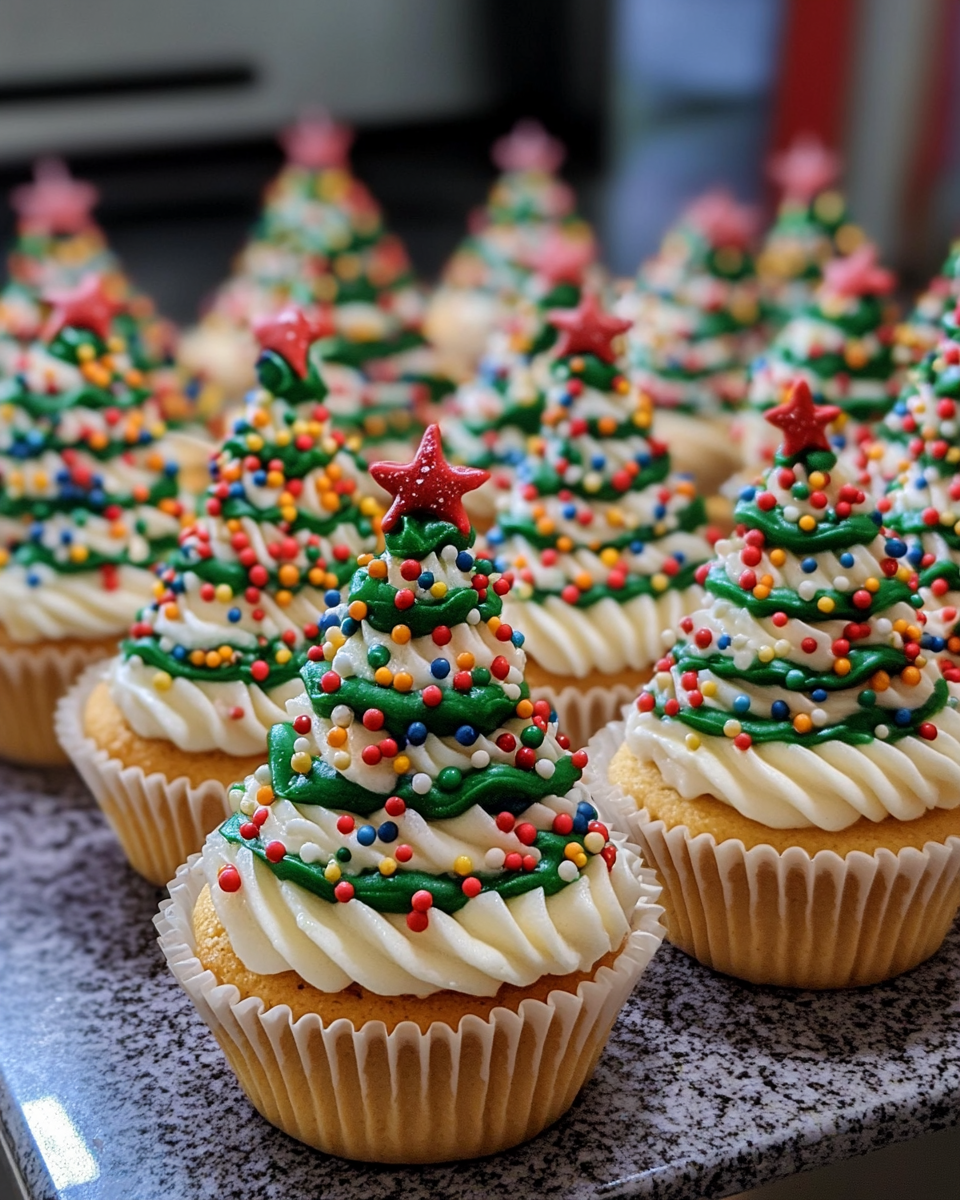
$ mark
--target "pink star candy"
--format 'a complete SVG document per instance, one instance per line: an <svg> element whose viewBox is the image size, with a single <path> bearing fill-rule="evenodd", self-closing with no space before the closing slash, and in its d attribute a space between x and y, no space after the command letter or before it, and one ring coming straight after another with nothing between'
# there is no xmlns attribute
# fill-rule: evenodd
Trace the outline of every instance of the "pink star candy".
<svg viewBox="0 0 960 1200"><path fill-rule="evenodd" d="M530 253L527 265L537 274L552 284L567 283L580 284L588 267L596 260L596 245L592 236L573 238L565 235L556 229L552 229L540 244Z"/></svg>
<svg viewBox="0 0 960 1200"><path fill-rule="evenodd" d="M510 133L496 141L492 149L492 159L499 170L511 172L540 172L551 174L558 170L565 157L565 148L560 141L550 136L537 120L525 119L517 122Z"/></svg>
<svg viewBox="0 0 960 1200"><path fill-rule="evenodd" d="M815 134L804 133L797 136L787 149L771 158L768 168L769 177L782 189L784 199L797 200L807 204L818 194L836 182L842 169L839 156L828 148Z"/></svg>
<svg viewBox="0 0 960 1200"><path fill-rule="evenodd" d="M280 141L289 161L293 164L310 170L341 169L347 166L349 150L353 141L353 132L348 126L336 123L326 112L305 114L292 126L281 132Z"/></svg>
<svg viewBox="0 0 960 1200"><path fill-rule="evenodd" d="M684 221L695 228L715 247L734 247L746 250L758 230L759 214L756 208L739 203L727 188L718 188L707 192L689 206L684 213Z"/></svg>
<svg viewBox="0 0 960 1200"><path fill-rule="evenodd" d="M895 285L896 279L894 273L877 265L877 247L867 243L848 256L829 260L824 269L823 291L835 295L849 297L888 294Z"/></svg>
<svg viewBox="0 0 960 1200"><path fill-rule="evenodd" d="M91 211L100 197L97 190L92 184L73 178L64 160L56 158L44 158L34 164L34 182L16 187L11 194L11 204L23 224L31 229L50 234L76 234L89 227L91 223Z"/></svg>

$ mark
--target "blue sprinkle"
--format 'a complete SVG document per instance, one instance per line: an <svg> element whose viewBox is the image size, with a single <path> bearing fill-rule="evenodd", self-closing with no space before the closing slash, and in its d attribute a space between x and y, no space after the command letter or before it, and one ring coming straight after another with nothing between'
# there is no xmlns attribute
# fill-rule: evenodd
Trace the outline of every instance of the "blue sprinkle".
<svg viewBox="0 0 960 1200"><path fill-rule="evenodd" d="M576 507L572 504L566 503L561 506L561 515L567 519L573 519L576 515Z"/></svg>
<svg viewBox="0 0 960 1200"><path fill-rule="evenodd" d="M839 562L843 567L848 568L853 566L855 561L853 555L848 552L845 552L839 556Z"/></svg>
<svg viewBox="0 0 960 1200"><path fill-rule="evenodd" d="M178 661L185 661L188 654L186 647L179 645L175 645L172 651L173 657Z"/></svg>
<svg viewBox="0 0 960 1200"><path fill-rule="evenodd" d="M330 589L324 592L324 602L327 606L332 607L339 605L341 601L341 595L338 589Z"/></svg>
<svg viewBox="0 0 960 1200"><path fill-rule="evenodd" d="M751 703L750 699L747 695L739 694L733 699L733 710L737 713L742 714L749 711Z"/></svg>
<svg viewBox="0 0 960 1200"><path fill-rule="evenodd" d="M808 557L801 561L801 569L806 573L813 573L817 568L817 563L816 559Z"/></svg>
<svg viewBox="0 0 960 1200"><path fill-rule="evenodd" d="M511 637L511 641L514 646L520 647L524 644L525 638L523 633L518 630L514 630Z"/></svg>
<svg viewBox="0 0 960 1200"><path fill-rule="evenodd" d="M430 667L431 673L434 678L441 679L445 678L450 673L450 662L445 658L437 658L431 662Z"/></svg>
<svg viewBox="0 0 960 1200"><path fill-rule="evenodd" d="M656 519L661 519L665 517L667 513L666 505L662 503L657 503L654 508L654 515Z"/></svg>
<svg viewBox="0 0 960 1200"><path fill-rule="evenodd" d="M64 545L70 545L73 540L73 534L71 530L62 530L60 534L60 542Z"/></svg>
<svg viewBox="0 0 960 1200"><path fill-rule="evenodd" d="M33 572L29 572L26 577L26 581L29 587L34 588L40 586L42 582L40 576Z"/></svg>
<svg viewBox="0 0 960 1200"><path fill-rule="evenodd" d="M775 700L771 706L771 716L777 720L786 720L789 716L790 709L788 704L782 700Z"/></svg>
<svg viewBox="0 0 960 1200"><path fill-rule="evenodd" d="M486 538L487 543L492 546L501 544L505 539L505 535L496 526L487 531Z"/></svg>
<svg viewBox="0 0 960 1200"><path fill-rule="evenodd" d="M424 744L426 740L428 731L426 725L419 721L414 721L408 727L406 736L410 744L414 746L419 746Z"/></svg>
<svg viewBox="0 0 960 1200"><path fill-rule="evenodd" d="M924 648L929 649L936 653L942 652L945 647L946 643L945 639L939 636L928 634L924 634L920 643Z"/></svg>
<svg viewBox="0 0 960 1200"><path fill-rule="evenodd" d="M377 836L377 830L371 825L362 825L357 830L356 834L358 842L363 846L369 846L373 844Z"/></svg>
<svg viewBox="0 0 960 1200"><path fill-rule="evenodd" d="M457 556L455 561L458 569L463 572L469 571L473 566L474 560L472 555L465 551L460 551Z"/></svg>
<svg viewBox="0 0 960 1200"><path fill-rule="evenodd" d="M264 470L258 470L253 473L253 483L257 486L263 486L266 484L267 474Z"/></svg>
<svg viewBox="0 0 960 1200"><path fill-rule="evenodd" d="M911 549L907 555L907 560L912 566L919 567L921 564L924 554L922 547L918 545Z"/></svg>
<svg viewBox="0 0 960 1200"><path fill-rule="evenodd" d="M606 457L602 454L594 454L591 458L591 467L596 470L602 470L606 464Z"/></svg>
<svg viewBox="0 0 960 1200"><path fill-rule="evenodd" d="M177 462L169 461L164 464L163 472L169 478L173 478L178 474L179 468Z"/></svg>
<svg viewBox="0 0 960 1200"><path fill-rule="evenodd" d="M228 610L226 615L228 620L233 623L236 623L240 621L242 614L239 608L234 607Z"/></svg>
<svg viewBox="0 0 960 1200"><path fill-rule="evenodd" d="M351 636L359 629L360 623L352 617L346 616L339 622L341 630L345 636ZM337 622L331 622L332 625Z"/></svg>
<svg viewBox="0 0 960 1200"><path fill-rule="evenodd" d="M341 624L339 614L334 611L327 611L319 619L318 624L323 632L334 626L338 626Z"/></svg>
<svg viewBox="0 0 960 1200"><path fill-rule="evenodd" d="M639 555L643 553L645 549L645 544L640 541L635 541L630 544L630 550L635 554Z"/></svg>
<svg viewBox="0 0 960 1200"><path fill-rule="evenodd" d="M392 821L385 821L376 829L377 836L382 842L389 843L397 839L399 831L397 824Z"/></svg>
<svg viewBox="0 0 960 1200"><path fill-rule="evenodd" d="M597 818L597 811L593 805L586 801L579 801L577 808L578 814L585 816L589 822Z"/></svg>
<svg viewBox="0 0 960 1200"><path fill-rule="evenodd" d="M756 488L752 486L749 486L742 488L737 499L747 502L752 501L756 494Z"/></svg>
<svg viewBox="0 0 960 1200"><path fill-rule="evenodd" d="M477 739L478 735L476 730L471 725L463 725L458 728L455 733L455 738L460 745L469 746L473 744Z"/></svg>
<svg viewBox="0 0 960 1200"><path fill-rule="evenodd" d="M180 594L184 593L186 589L186 585L182 577L173 579L169 583L170 590L175 594Z"/></svg>
<svg viewBox="0 0 960 1200"><path fill-rule="evenodd" d="M585 815L578 812L574 818L572 828L573 832L580 834L585 834L588 830L589 820Z"/></svg>
<svg viewBox="0 0 960 1200"><path fill-rule="evenodd" d="M242 498L244 494L244 488L242 483L238 482L234 482L229 487L229 496L233 498Z"/></svg>
<svg viewBox="0 0 960 1200"><path fill-rule="evenodd" d="M687 557L686 553L680 550L675 550L673 554L674 559L681 565L686 561Z"/></svg>
<svg viewBox="0 0 960 1200"><path fill-rule="evenodd" d="M826 690L822 688L816 688L811 694L813 700L817 703L823 703L827 698L828 694Z"/></svg>
<svg viewBox="0 0 960 1200"><path fill-rule="evenodd" d="M883 519L882 515L879 511L875 510L869 515L874 524L880 527L883 523Z"/></svg>
<svg viewBox="0 0 960 1200"><path fill-rule="evenodd" d="M417 583L419 587L426 590L432 587L435 581L434 573L425 570L418 578Z"/></svg>
<svg viewBox="0 0 960 1200"><path fill-rule="evenodd" d="M718 639L717 645L719 650L724 650L730 646L732 640L729 634L721 634Z"/></svg>
<svg viewBox="0 0 960 1200"><path fill-rule="evenodd" d="M902 727L910 724L912 719L912 710L905 708L900 708L894 714L894 720L897 725Z"/></svg>

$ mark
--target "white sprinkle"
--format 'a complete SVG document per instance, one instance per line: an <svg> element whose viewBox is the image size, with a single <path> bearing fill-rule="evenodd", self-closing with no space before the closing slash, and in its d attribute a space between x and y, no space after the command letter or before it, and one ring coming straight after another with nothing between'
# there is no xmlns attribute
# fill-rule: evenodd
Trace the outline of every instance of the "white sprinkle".
<svg viewBox="0 0 960 1200"><path fill-rule="evenodd" d="M432 779L428 774L421 772L414 775L412 781L413 790L419 795L425 795L431 790L432 784Z"/></svg>
<svg viewBox="0 0 960 1200"><path fill-rule="evenodd" d="M584 846L591 854L597 854L604 848L605 840L602 834L598 832L589 832L584 838Z"/></svg>
<svg viewBox="0 0 960 1200"><path fill-rule="evenodd" d="M324 853L320 846L312 842L305 842L300 849L300 858L304 863L311 864L319 861L324 857Z"/></svg>
<svg viewBox="0 0 960 1200"><path fill-rule="evenodd" d="M307 752L311 750L311 743L309 739L304 737L299 737L295 739L293 748L295 752Z"/></svg>
<svg viewBox="0 0 960 1200"><path fill-rule="evenodd" d="M785 520L795 523L799 521L801 514L801 512L799 508L793 505L788 505L783 508L783 516Z"/></svg>
<svg viewBox="0 0 960 1200"><path fill-rule="evenodd" d="M486 852L484 859L486 867L492 870L498 870L503 866L505 859L505 851L498 847L493 847Z"/></svg>
<svg viewBox="0 0 960 1200"><path fill-rule="evenodd" d="M354 717L352 710L346 704L338 704L332 711L331 716L333 723L342 728L347 728L352 724Z"/></svg>
<svg viewBox="0 0 960 1200"><path fill-rule="evenodd" d="M886 739L889 735L889 727L883 724L881 724L876 726L874 730L875 736L881 739Z"/></svg>
<svg viewBox="0 0 960 1200"><path fill-rule="evenodd" d="M724 735L729 738L733 738L739 735L742 731L741 721L731 718L724 723L723 729Z"/></svg>
<svg viewBox="0 0 960 1200"><path fill-rule="evenodd" d="M169 636L164 636L159 639L159 648L164 652L169 654L172 650L175 643Z"/></svg>
<svg viewBox="0 0 960 1200"><path fill-rule="evenodd" d="M336 770L341 771L345 771L350 767L352 759L350 753L346 751L337 751L333 757L333 765Z"/></svg>
<svg viewBox="0 0 960 1200"><path fill-rule="evenodd" d="M474 768L480 770L484 769L490 764L490 755L486 750L480 749L471 754L471 763Z"/></svg>
<svg viewBox="0 0 960 1200"><path fill-rule="evenodd" d="M810 716L812 724L816 727L822 727L827 724L828 718L826 711L818 707L811 711Z"/></svg>
<svg viewBox="0 0 960 1200"><path fill-rule="evenodd" d="M481 614L479 609L474 608L469 611L467 615L467 622L471 625L477 625L481 619Z"/></svg>
<svg viewBox="0 0 960 1200"><path fill-rule="evenodd" d="M443 560L449 563L454 562L458 554L457 548L451 544L447 544L442 548L440 556Z"/></svg>
<svg viewBox="0 0 960 1200"><path fill-rule="evenodd" d="M537 775L544 779L551 779L555 772L555 765L551 760L544 758L538 758L535 768Z"/></svg>
<svg viewBox="0 0 960 1200"><path fill-rule="evenodd" d="M514 683L508 683L503 686L504 695L509 699L514 701L519 700L521 693L521 689L519 685Z"/></svg>
<svg viewBox="0 0 960 1200"><path fill-rule="evenodd" d="M799 585L797 590L800 598L806 601L812 600L817 590L817 584L808 579L802 581Z"/></svg>
<svg viewBox="0 0 960 1200"><path fill-rule="evenodd" d="M255 800L248 798L244 798L239 805L239 809L244 815L251 816L256 810L258 806Z"/></svg>
<svg viewBox="0 0 960 1200"><path fill-rule="evenodd" d="M881 617L874 620L874 629L876 633L882 637L888 635L892 629L892 622L887 618Z"/></svg>
<svg viewBox="0 0 960 1200"><path fill-rule="evenodd" d="M667 629L661 633L661 641L664 648L668 649L675 645L677 638L677 634L675 630Z"/></svg>
<svg viewBox="0 0 960 1200"><path fill-rule="evenodd" d="M845 575L838 575L833 578L833 586L837 591L844 592L850 589L850 581Z"/></svg>
<svg viewBox="0 0 960 1200"><path fill-rule="evenodd" d="M272 778L270 768L268 764L263 764L254 771L254 776L257 782L262 785L269 784Z"/></svg>
<svg viewBox="0 0 960 1200"><path fill-rule="evenodd" d="M568 883L572 882L578 878L579 874L579 870L573 861L569 859L565 859L557 866L558 873L562 880Z"/></svg>
<svg viewBox="0 0 960 1200"><path fill-rule="evenodd" d="M355 673L355 666L351 655L343 650L340 650L335 656L331 664L333 669L343 678L347 678L352 677Z"/></svg>

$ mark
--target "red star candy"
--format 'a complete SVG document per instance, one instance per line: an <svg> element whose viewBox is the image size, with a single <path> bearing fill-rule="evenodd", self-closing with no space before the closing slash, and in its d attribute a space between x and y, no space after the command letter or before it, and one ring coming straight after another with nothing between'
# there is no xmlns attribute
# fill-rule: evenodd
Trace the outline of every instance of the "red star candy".
<svg viewBox="0 0 960 1200"><path fill-rule="evenodd" d="M499 169L506 172L535 172L552 173L559 169L565 157L565 148L561 142L551 137L538 121L531 119L519 120L510 133L496 141L492 149L492 159Z"/></svg>
<svg viewBox="0 0 960 1200"><path fill-rule="evenodd" d="M304 114L297 123L284 131L279 138L289 161L293 164L310 170L341 169L347 167L349 150L353 140L353 133L351 129L332 120L328 113L322 112Z"/></svg>
<svg viewBox="0 0 960 1200"><path fill-rule="evenodd" d="M702 234L713 247L735 247L742 250L748 248L756 233L759 221L759 214L756 208L739 203L728 189L718 188L705 193L684 211L683 220Z"/></svg>
<svg viewBox="0 0 960 1200"><path fill-rule="evenodd" d="M68 291L48 293L44 298L54 306L44 328L44 337L50 341L68 326L87 330L104 340L108 337L113 317L122 310L123 305L114 299L105 291L102 278L95 273L84 277L76 287Z"/></svg>
<svg viewBox="0 0 960 1200"><path fill-rule="evenodd" d="M807 450L818 449L831 450L824 428L838 417L841 411L836 405L816 405L813 401L808 383L800 378L793 385L789 398L785 403L767 411L764 415L768 422L783 432L782 453L788 457L795 457Z"/></svg>
<svg viewBox="0 0 960 1200"><path fill-rule="evenodd" d="M333 332L328 318L311 319L299 308L291 305L274 316L258 320L254 326L254 332L263 350L272 350L280 355L301 378L305 378L308 372L308 351L311 344L319 338Z"/></svg>
<svg viewBox="0 0 960 1200"><path fill-rule="evenodd" d="M845 257L832 259L825 265L823 290L834 295L851 297L888 294L893 288L896 280L894 273L877 265L877 247L871 244L867 244Z"/></svg>
<svg viewBox="0 0 960 1200"><path fill-rule="evenodd" d="M562 332L555 351L557 358L582 353L589 353L608 363L613 363L617 357L612 345L613 340L631 327L631 322L603 311L596 296L592 293L584 296L579 305L573 309L552 310L547 315L548 321Z"/></svg>
<svg viewBox="0 0 960 1200"><path fill-rule="evenodd" d="M804 133L797 136L788 148L771 159L768 168L768 173L773 181L782 189L784 199L797 200L807 204L818 194L835 183L840 173L841 165L839 156L828 148L815 134Z"/></svg>
<svg viewBox="0 0 960 1200"><path fill-rule="evenodd" d="M47 234L75 234L91 226L91 211L98 201L98 191L93 185L72 177L66 164L59 158L38 159L34 167L34 182L17 187L11 194L11 204L24 226Z"/></svg>
<svg viewBox="0 0 960 1200"><path fill-rule="evenodd" d="M481 486L489 477L490 471L448 464L443 455L439 426L433 423L425 431L415 457L411 463L377 462L370 465L370 474L394 499L382 521L383 532L391 530L402 515L419 513L453 523L464 535L470 532L470 522L462 503L463 495Z"/></svg>

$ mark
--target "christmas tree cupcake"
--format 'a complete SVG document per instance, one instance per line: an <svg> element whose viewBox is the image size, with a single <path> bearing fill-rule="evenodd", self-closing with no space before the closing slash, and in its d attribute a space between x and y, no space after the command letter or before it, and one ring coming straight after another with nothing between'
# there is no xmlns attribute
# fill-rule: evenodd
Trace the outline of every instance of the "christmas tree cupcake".
<svg viewBox="0 0 960 1200"><path fill-rule="evenodd" d="M713 494L736 465L736 453L729 436L731 418L746 396L746 366L761 344L760 290L750 251L756 225L756 212L737 203L729 193L716 190L690 206L676 228L667 235L657 256L643 266L635 287L620 297L616 311L632 322L628 351L631 379L650 396L660 412L657 429L674 448L678 468L692 473L704 494Z"/></svg>
<svg viewBox="0 0 960 1200"><path fill-rule="evenodd" d="M690 479L673 474L666 446L652 435L653 407L627 379L615 346L628 323L601 311L592 294L576 310L552 312L550 319L562 333L549 361L542 431L517 469L516 481L488 537L498 567L515 585L505 603L506 620L525 630L529 681L535 693L549 699L574 739L585 739L617 713L662 654L661 634L703 601L694 572L712 553L705 533L706 511Z"/></svg>
<svg viewBox="0 0 960 1200"><path fill-rule="evenodd" d="M775 222L767 234L757 261L757 269L768 305L768 317L780 325L807 308L813 301L827 261L837 256L852 253L864 242L864 233L850 221L844 197L836 187L841 168L840 159L814 136L800 135L787 150L773 158L768 173L782 192Z"/></svg>
<svg viewBox="0 0 960 1200"><path fill-rule="evenodd" d="M124 343L110 334L115 305L104 291L83 286L58 298L39 338L18 354L16 374L0 384L0 755L19 761L42 763L64 761L51 725L56 700L88 663L114 653L118 638L153 590L152 564L177 541L181 512L176 465L169 456L159 407L143 373L131 361Z"/></svg>
<svg viewBox="0 0 960 1200"><path fill-rule="evenodd" d="M852 448L862 429L864 433L892 407L903 381L903 368L897 365L893 351L895 310L890 298L896 276L878 265L876 247L866 244L847 257L829 261L813 304L789 322L752 366L748 409L737 421L737 432L748 479L769 463L776 447L776 435L762 415L779 404L798 378L807 382L816 401L835 405L841 410L845 438Z"/></svg>
<svg viewBox="0 0 960 1200"><path fill-rule="evenodd" d="M266 1118L296 1138L343 1158L410 1163L477 1157L531 1138L566 1110L591 1072L619 1010L660 941L652 877L622 840L611 840L582 777L587 760L560 731L548 704L530 701L520 637L499 616L506 581L472 551L473 533L460 500L483 479L483 472L444 462L437 426L431 426L411 464L378 463L372 470L394 501L384 518L385 552L362 557L346 603L330 612L320 655L302 670L305 693L287 705L290 722L272 728L265 762L234 790L236 811L177 876L157 923L167 961L221 1044L248 1097Z"/></svg>
<svg viewBox="0 0 960 1200"><path fill-rule="evenodd" d="M546 240L537 258L536 266L511 314L492 332L475 378L457 389L440 424L451 461L491 471L490 484L467 494L463 503L479 531L487 531L495 517L497 494L509 491L529 437L539 432L547 380L546 359L559 333L548 317L556 309L576 307L593 257L592 243L575 244L558 237Z"/></svg>
<svg viewBox="0 0 960 1200"><path fill-rule="evenodd" d="M261 329L260 388L252 393L215 461L203 512L182 530L177 551L159 568L154 598L138 615L110 668L89 671L65 700L57 719L61 740L116 831L134 868L156 884L166 882L227 810L227 787L260 764L269 727L285 718L285 702L300 693L299 668L322 641L327 606L336 606L355 569L356 557L377 545L379 507L358 493L359 467L323 407L324 383L306 356L308 332L301 313L302 328L282 317Z"/></svg>
<svg viewBox="0 0 960 1200"><path fill-rule="evenodd" d="M708 603L680 623L677 636L626 719L625 743L609 762L610 740L605 742L609 775L629 823L663 884L669 938L713 968L756 982L816 988L868 985L907 970L938 950L960 899L960 719L936 665L922 647L925 618L915 573L903 560L903 541L880 530L881 517L864 491L844 477L824 431L837 409L816 405L802 380L787 403L770 411L767 419L784 434L782 446L759 487L737 505L737 533L716 545L717 558L699 572Z"/></svg>
<svg viewBox="0 0 960 1200"><path fill-rule="evenodd" d="M232 278L222 286L198 329L184 339L180 359L195 371L217 381L236 399L254 382L249 367L255 357L252 332L258 320L273 317L290 303L303 307L320 328L326 329L324 350L331 416L346 431L361 431L372 454L411 454L423 426L414 412L451 391L452 383L441 371L421 332L424 302L402 242L385 228L378 205L349 169L350 131L326 118L305 119L283 136L288 163L268 190L261 219L237 261Z"/></svg>
<svg viewBox="0 0 960 1200"><path fill-rule="evenodd" d="M429 338L438 349L450 373L464 380L473 376L490 335L507 316L526 286L546 243L559 238L570 245L573 253L596 253L591 228L576 214L573 190L556 176L565 156L565 148L535 120L523 120L493 146L492 159L501 172L491 190L485 208L472 213L470 233L446 267L442 283L431 302L426 327Z"/></svg>
<svg viewBox="0 0 960 1200"><path fill-rule="evenodd" d="M910 314L896 329L894 354L898 363L908 365L919 364L930 351L935 349L943 334L942 321L953 311L960 296L960 239L952 243L947 257L938 275L933 278L927 287L917 298Z"/></svg>

